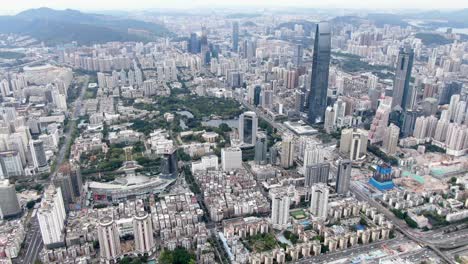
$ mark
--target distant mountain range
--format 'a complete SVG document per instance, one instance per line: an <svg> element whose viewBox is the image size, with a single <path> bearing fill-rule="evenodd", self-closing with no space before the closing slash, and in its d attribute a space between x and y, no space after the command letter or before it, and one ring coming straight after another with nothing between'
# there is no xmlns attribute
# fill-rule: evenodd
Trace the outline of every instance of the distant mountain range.
<svg viewBox="0 0 468 264"><path fill-rule="evenodd" d="M69 9L65 10L56 10L48 8L41 8L27 10L14 16L0 16L0 33L14 33L24 35L28 35L48 44L58 44L76 41L80 44L87 44L102 43L112 41L147 41L153 39L154 37L171 36L172 34L165 26L158 24L132 19L128 19L105 15L83 13L79 11Z"/></svg>
<svg viewBox="0 0 468 264"><path fill-rule="evenodd" d="M425 23L420 25L430 29L434 29L440 27L468 28L468 9L459 9L461 10L449 11L441 11L437 10L431 11L398 14L386 13L371 13L364 17L350 16L339 17L335 18L335 22L346 22L354 24L358 24L365 23L365 19L371 21L378 26L382 26L385 24L404 27L411 25L407 21L414 20L420 20Z"/></svg>

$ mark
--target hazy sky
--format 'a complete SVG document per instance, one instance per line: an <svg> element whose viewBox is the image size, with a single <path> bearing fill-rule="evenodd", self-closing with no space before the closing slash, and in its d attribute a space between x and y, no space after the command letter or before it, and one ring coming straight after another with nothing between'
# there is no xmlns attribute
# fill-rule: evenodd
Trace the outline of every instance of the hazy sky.
<svg viewBox="0 0 468 264"><path fill-rule="evenodd" d="M224 0L0 0L0 13L12 13L31 8L44 7L48 7L60 9L70 8L84 10L132 10L152 8L176 8L185 9L199 7L226 7L233 6L278 7L284 6L295 7L313 7L336 8L354 8L358 9L362 8L377 9L375 8L389 9L409 8L436 9L445 8L449 9L458 8L468 8L468 0L319 0L232 0L228 1Z"/></svg>

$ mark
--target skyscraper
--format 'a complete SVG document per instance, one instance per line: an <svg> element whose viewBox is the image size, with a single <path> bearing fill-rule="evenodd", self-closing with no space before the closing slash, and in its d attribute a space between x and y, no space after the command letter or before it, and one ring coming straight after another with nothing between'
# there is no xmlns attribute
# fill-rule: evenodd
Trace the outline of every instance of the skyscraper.
<svg viewBox="0 0 468 264"><path fill-rule="evenodd" d="M422 112L412 110L408 110L403 113L403 123L401 127L402 135L402 137L407 137L411 135L413 133L416 120L416 118L422 115Z"/></svg>
<svg viewBox="0 0 468 264"><path fill-rule="evenodd" d="M411 102L411 98L412 92L410 86L411 73L413 64L414 56L414 51L408 47L404 49L402 47L399 52L398 60L396 70L393 88L393 98L391 107L393 110L396 106L400 106L403 110L410 109L408 106Z"/></svg>
<svg viewBox="0 0 468 264"><path fill-rule="evenodd" d="M121 250L118 226L111 217L107 216L100 220L99 224L97 229L100 249L100 257L102 262L109 263L117 263L116 260L121 256Z"/></svg>
<svg viewBox="0 0 468 264"><path fill-rule="evenodd" d="M242 168L242 151L240 148L234 147L227 147L229 148L225 148L221 149L221 163L223 171L231 171L237 169Z"/></svg>
<svg viewBox="0 0 468 264"><path fill-rule="evenodd" d="M232 27L233 32L232 33L232 51L237 53L239 48L239 24L236 20L236 22L233 22Z"/></svg>
<svg viewBox="0 0 468 264"><path fill-rule="evenodd" d="M21 213L21 210L16 193L15 186L12 184L10 184L9 180L3 180L1 181L0 182L0 219L17 215Z"/></svg>
<svg viewBox="0 0 468 264"><path fill-rule="evenodd" d="M58 172L54 178L53 183L57 188L58 186L61 190L62 197L66 211L70 210L69 205L75 201L74 191L73 188L71 178L69 174L65 174L61 172Z"/></svg>
<svg viewBox="0 0 468 264"><path fill-rule="evenodd" d="M346 129L342 130L340 145L340 151L345 154L348 154L350 160L356 160L360 158L367 153L368 132L364 130L355 128L353 129Z"/></svg>
<svg viewBox="0 0 468 264"><path fill-rule="evenodd" d="M249 111L240 115L239 120L239 139L241 143L242 144L251 145L255 145L256 141L256 137L258 124L258 119L256 113L251 111Z"/></svg>
<svg viewBox="0 0 468 264"><path fill-rule="evenodd" d="M317 183L323 183L327 184L329 176L330 167L329 163L324 162L324 163L311 164L311 165L306 166L304 174L305 175L305 179L304 183L306 187L308 187L312 186Z"/></svg>
<svg viewBox="0 0 468 264"><path fill-rule="evenodd" d="M385 134L383 138L383 149L386 153L390 155L395 155L399 137L400 129L399 127L393 124L390 124L387 128L385 132Z"/></svg>
<svg viewBox="0 0 468 264"><path fill-rule="evenodd" d="M10 151L4 151L0 152L0 175L4 175L3 176L3 178L9 178L13 176L20 176L24 174L21 158L18 151L12 150L8 150ZM2 176L0 176L1 179L2 177Z"/></svg>
<svg viewBox="0 0 468 264"><path fill-rule="evenodd" d="M206 27L203 26L202 29L202 34L200 40L200 48L202 64L204 65L208 65L210 62L211 57L210 54L208 42L207 33L208 35Z"/></svg>
<svg viewBox="0 0 468 264"><path fill-rule="evenodd" d="M167 153L164 153L161 159L161 176L165 177L176 178L178 175L178 167L177 154L175 149L171 149L173 150L168 150Z"/></svg>
<svg viewBox="0 0 468 264"><path fill-rule="evenodd" d="M34 167L38 169L40 172L44 172L48 170L48 165L46 155L44 150L43 141L41 140L31 140L30 143L30 150L33 161L33 163Z"/></svg>
<svg viewBox="0 0 468 264"><path fill-rule="evenodd" d="M282 192L280 193L272 193L272 204L271 219L272 226L278 229L285 227L289 220L289 216L290 198L287 193Z"/></svg>
<svg viewBox="0 0 468 264"><path fill-rule="evenodd" d="M135 250L140 254L150 254L154 249L155 243L154 243L152 223L150 215L146 212L137 212L133 219L134 234L135 240Z"/></svg>
<svg viewBox="0 0 468 264"><path fill-rule="evenodd" d="M40 207L37 212L37 216L40 228L43 241L44 244L49 247L53 247L56 245L62 245L64 241L64 236L63 232L66 215L64 203L61 191L61 189L56 187L50 184L44 193L44 197L41 202Z"/></svg>
<svg viewBox="0 0 468 264"><path fill-rule="evenodd" d="M296 66L300 66L302 65L303 51L303 46L301 44L297 44L294 48L294 53L293 62Z"/></svg>
<svg viewBox="0 0 468 264"><path fill-rule="evenodd" d="M327 95L329 71L329 67L331 52L331 39L330 26L328 22L320 22L316 27L313 55L313 59L311 79L311 84L308 103L308 119L310 123L314 123L323 122L326 108L327 106Z"/></svg>
<svg viewBox="0 0 468 264"><path fill-rule="evenodd" d="M200 52L200 41L196 33L191 33L189 42L188 43L188 51L193 54L196 54Z"/></svg>
<svg viewBox="0 0 468 264"><path fill-rule="evenodd" d="M341 194L345 194L349 191L351 176L352 165L352 161L350 160L340 160L338 164L338 168L336 182L336 193Z"/></svg>
<svg viewBox="0 0 468 264"><path fill-rule="evenodd" d="M306 147L306 148L304 152L303 165L305 170L307 166L323 162L324 158L324 150L316 145L312 145L309 143Z"/></svg>
<svg viewBox="0 0 468 264"><path fill-rule="evenodd" d="M285 135L281 144L281 166L284 168L289 168L293 165L294 159L294 150L293 137L290 135Z"/></svg>
<svg viewBox="0 0 468 264"><path fill-rule="evenodd" d="M387 97L385 98L387 99L381 101L380 105L379 105L373 120L370 127L369 134L369 140L371 144L376 144L374 143L382 142L389 119L390 113L391 111L390 100L386 100L391 98Z"/></svg>
<svg viewBox="0 0 468 264"><path fill-rule="evenodd" d="M325 219L326 219L328 212L328 205L329 191L328 187L324 184L316 184L312 186L311 195L311 199L310 210L313 215L318 218Z"/></svg>
<svg viewBox="0 0 468 264"><path fill-rule="evenodd" d="M257 164L266 164L267 162L267 147L268 149L267 135L264 133L262 132L257 134L257 140L255 146L255 154L254 159Z"/></svg>
<svg viewBox="0 0 468 264"><path fill-rule="evenodd" d="M260 103L262 89L260 85L256 85L254 89L254 91L253 102L254 106L258 106Z"/></svg>

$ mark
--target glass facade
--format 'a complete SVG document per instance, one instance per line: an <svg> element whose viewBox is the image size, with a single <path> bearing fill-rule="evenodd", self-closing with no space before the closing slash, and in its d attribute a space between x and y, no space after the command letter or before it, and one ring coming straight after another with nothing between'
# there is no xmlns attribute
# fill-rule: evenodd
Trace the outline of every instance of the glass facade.
<svg viewBox="0 0 468 264"><path fill-rule="evenodd" d="M330 26L328 22L320 22L316 28L315 40L314 44L311 83L309 98L308 120L311 124L316 123L323 122L326 108L327 106L327 95L329 72L329 67L331 52L331 39Z"/></svg>

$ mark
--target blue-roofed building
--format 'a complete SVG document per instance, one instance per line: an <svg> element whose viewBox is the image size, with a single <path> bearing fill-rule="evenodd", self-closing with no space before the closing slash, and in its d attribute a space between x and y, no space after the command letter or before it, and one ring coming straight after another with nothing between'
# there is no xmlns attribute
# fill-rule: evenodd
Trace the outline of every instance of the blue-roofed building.
<svg viewBox="0 0 468 264"><path fill-rule="evenodd" d="M375 172L374 171L373 177L369 180L369 184L370 184L376 188L381 191L389 190L394 188L394 184L392 180L393 176L392 173L392 169L390 165L385 163L381 165L378 165Z"/></svg>

